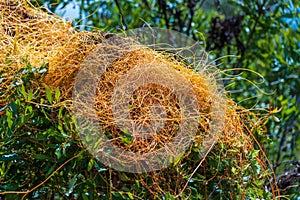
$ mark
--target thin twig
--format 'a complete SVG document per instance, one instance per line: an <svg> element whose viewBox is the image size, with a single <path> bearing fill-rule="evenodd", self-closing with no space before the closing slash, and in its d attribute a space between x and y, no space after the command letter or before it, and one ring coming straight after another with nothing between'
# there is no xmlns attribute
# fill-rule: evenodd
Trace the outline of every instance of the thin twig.
<svg viewBox="0 0 300 200"><path fill-rule="evenodd" d="M213 143L207 151L204 156L200 162L189 177L185 185L179 194L175 196L177 197L174 198L178 198L180 195L181 197L181 195L188 185L188 184L196 172L202 164L203 162L206 158L209 153L213 148L216 143L217 142L213 142Z"/></svg>
<svg viewBox="0 0 300 200"><path fill-rule="evenodd" d="M115 2L119 11L119 13L121 16L121 21L122 23L125 27L126 29L128 27L125 21L124 16L122 12L122 10L118 0L115 0Z"/></svg>
<svg viewBox="0 0 300 200"><path fill-rule="evenodd" d="M0 195L11 194L24 194L22 198L20 199L22 200L30 193L32 192L44 184L57 172L68 163L79 156L79 155L84 152L82 150L80 153L74 156L65 162L61 165L53 172L43 181L31 189L27 191L9 191L1 192Z"/></svg>

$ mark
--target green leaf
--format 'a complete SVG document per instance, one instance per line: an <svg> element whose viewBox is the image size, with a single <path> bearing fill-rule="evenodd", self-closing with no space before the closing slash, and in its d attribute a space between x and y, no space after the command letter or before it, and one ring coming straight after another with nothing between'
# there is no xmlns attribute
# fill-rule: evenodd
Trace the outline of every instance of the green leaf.
<svg viewBox="0 0 300 200"><path fill-rule="evenodd" d="M47 86L45 87L46 91L46 98L51 105L53 101L53 99L51 89L49 86Z"/></svg>
<svg viewBox="0 0 300 200"><path fill-rule="evenodd" d="M12 116L13 114L16 118L18 115L18 111L16 102L11 102L10 105L10 109L12 112Z"/></svg>
<svg viewBox="0 0 300 200"><path fill-rule="evenodd" d="M251 157L253 158L257 157L260 151L261 150L253 150L251 153Z"/></svg>
<svg viewBox="0 0 300 200"><path fill-rule="evenodd" d="M48 156L41 154L35 154L33 157L36 159L40 160L44 160L50 158Z"/></svg>
<svg viewBox="0 0 300 200"><path fill-rule="evenodd" d="M21 92L24 98L26 99L27 95L27 93L26 93L24 84L22 84L21 88Z"/></svg>
<svg viewBox="0 0 300 200"><path fill-rule="evenodd" d="M50 169L48 171L45 176L47 177L54 171L55 167L55 165L52 165Z"/></svg>
<svg viewBox="0 0 300 200"><path fill-rule="evenodd" d="M10 154L6 154L0 155L0 161L7 161L18 160L19 159L19 155L14 153Z"/></svg>
<svg viewBox="0 0 300 200"><path fill-rule="evenodd" d="M61 93L58 87L57 89L56 87L55 92L55 98L58 103Z"/></svg>
<svg viewBox="0 0 300 200"><path fill-rule="evenodd" d="M42 67L38 69L38 73L42 74L43 73L47 72L49 70L45 67Z"/></svg>
<svg viewBox="0 0 300 200"><path fill-rule="evenodd" d="M61 119L63 116L63 111L64 107L63 106L59 108L58 117Z"/></svg>
<svg viewBox="0 0 300 200"><path fill-rule="evenodd" d="M66 196L68 196L73 192L75 184L77 180L77 174L70 180L69 185L69 189L67 193L66 192Z"/></svg>
<svg viewBox="0 0 300 200"><path fill-rule="evenodd" d="M6 119L8 126L8 128L12 128L13 122L12 117L12 113L7 110L6 111L6 115L7 119Z"/></svg>
<svg viewBox="0 0 300 200"><path fill-rule="evenodd" d="M26 106L25 110L25 114L29 114L32 113L33 109L32 106L28 105L29 106Z"/></svg>
<svg viewBox="0 0 300 200"><path fill-rule="evenodd" d="M7 107L6 103L4 106L0 108L0 112L3 112Z"/></svg>
<svg viewBox="0 0 300 200"><path fill-rule="evenodd" d="M103 168L96 162L95 161L95 166L97 171L100 172L107 171L107 168Z"/></svg>
<svg viewBox="0 0 300 200"><path fill-rule="evenodd" d="M181 155L177 157L173 165L174 166L175 166L179 163L181 159Z"/></svg>
<svg viewBox="0 0 300 200"><path fill-rule="evenodd" d="M88 169L86 170L90 171L94 165L94 159L93 158L91 159L90 160L88 164Z"/></svg>
<svg viewBox="0 0 300 200"><path fill-rule="evenodd" d="M89 200L89 197L84 193L82 193L82 196L83 200Z"/></svg>
<svg viewBox="0 0 300 200"><path fill-rule="evenodd" d="M92 134L88 133L87 135L86 133L85 140L88 144L89 143L92 141L93 141L93 137Z"/></svg>
<svg viewBox="0 0 300 200"><path fill-rule="evenodd" d="M126 128L124 128L123 132L124 132L126 136L131 136L131 135L130 131Z"/></svg>
<svg viewBox="0 0 300 200"><path fill-rule="evenodd" d="M57 159L60 159L61 157L61 147L60 147L55 150L55 154L57 157Z"/></svg>
<svg viewBox="0 0 300 200"><path fill-rule="evenodd" d="M127 194L130 199L134 199L133 194L129 192Z"/></svg>
<svg viewBox="0 0 300 200"><path fill-rule="evenodd" d="M278 123L280 122L280 119L277 117L273 115L272 116L273 120Z"/></svg>
<svg viewBox="0 0 300 200"><path fill-rule="evenodd" d="M236 174L236 168L234 167L232 167L231 170L233 174Z"/></svg>
<svg viewBox="0 0 300 200"><path fill-rule="evenodd" d="M27 100L30 101L33 99L33 93L31 89L29 89L28 92Z"/></svg>
<svg viewBox="0 0 300 200"><path fill-rule="evenodd" d="M62 148L63 155L67 156L67 149L71 146L73 142L71 141L67 143L63 146L63 150Z"/></svg>
<svg viewBox="0 0 300 200"><path fill-rule="evenodd" d="M251 164L245 164L247 165L243 165L242 168L243 171L246 171L250 165Z"/></svg>
<svg viewBox="0 0 300 200"><path fill-rule="evenodd" d="M9 184L8 185L4 185L0 186L1 189L6 190L16 190L17 188L17 187Z"/></svg>
<svg viewBox="0 0 300 200"><path fill-rule="evenodd" d="M133 136L131 135L129 130L126 128L124 128L123 133L124 131L124 136L120 136L120 138L125 145L129 145L132 141L133 140Z"/></svg>
<svg viewBox="0 0 300 200"><path fill-rule="evenodd" d="M240 151L236 149L229 149L228 152L237 153Z"/></svg>
<svg viewBox="0 0 300 200"><path fill-rule="evenodd" d="M57 127L58 130L63 134L64 134L64 130L62 125L60 123Z"/></svg>

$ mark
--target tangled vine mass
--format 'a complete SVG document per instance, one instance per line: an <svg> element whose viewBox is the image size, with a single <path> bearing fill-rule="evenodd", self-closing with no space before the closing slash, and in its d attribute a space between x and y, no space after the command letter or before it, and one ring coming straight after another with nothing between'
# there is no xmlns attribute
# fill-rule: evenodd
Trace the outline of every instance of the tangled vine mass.
<svg viewBox="0 0 300 200"><path fill-rule="evenodd" d="M187 63L167 52L157 51L124 37L122 45L108 45L107 41L114 36L98 32L79 31L68 22L39 8L34 8L28 1L1 1L0 6L0 89L1 119L7 119L11 108L9 105L17 99L16 92L25 82L23 75L24 69L29 70L28 63L37 71L45 69L41 76L30 82L29 88L36 88L43 99L48 99L47 87L52 91L60 91L60 96L52 106L54 108L65 107L65 112L71 114L75 111L85 118L80 123L95 120L110 143L122 150L133 154L126 154L117 157L125 162L132 163L139 159L136 155L153 154L162 156L168 152L178 155L167 162L167 167L150 172L137 174L118 171L110 167L111 159L104 162L103 171L96 170L98 163L91 166L92 173L88 174L75 163L66 177L68 183L59 183L59 171L68 165L68 161L53 173L46 174L41 171L36 172L45 181L35 182L29 169L22 168L23 175L14 181L15 192L0 186L0 193L4 195L23 194L33 196L38 190L43 195L43 188L48 188L53 196L60 196L64 189L54 187L55 184L70 184L75 174L82 174L82 179L95 181L98 172L103 179L101 185L94 184L94 188L89 195L121 195L133 195L152 199L169 195L176 197L187 198L192 195L202 198L210 198L218 195L230 198L273 198L278 195L271 166L256 138L266 133L264 126L264 117L239 106L219 90L216 78L219 71L209 64L201 64L200 70L193 67L195 63ZM100 57L105 55L113 56L113 62L109 63L98 80L94 85L84 84L85 79L76 77L91 54ZM98 149L104 145L94 134L88 135L78 131L76 136L64 132L71 137L75 146L81 149L87 149L87 142L93 143L93 149ZM31 126L31 135L26 136L34 140L41 128L35 128L32 123L25 123L14 131L14 137L21 137L23 132ZM159 80L169 76L163 86L150 82L146 85L135 84L137 76ZM22 149L15 149L7 142L1 147L3 151L15 151L23 159L27 158ZM190 116L195 117L194 113L198 113L195 127L185 130L182 126ZM7 168L7 176L1 175L0 184L12 185L11 175L12 169ZM74 88L81 80L83 83L80 89L84 91L87 99L73 94ZM222 122L219 135L215 133L210 121L214 118ZM188 95L188 85L183 85L182 79L188 80L195 97L186 101L184 95ZM5 129L1 129L1 141L8 141L9 137ZM60 123L57 112L49 112L49 118ZM27 99L26 103L43 107L44 103ZM214 113L213 105L221 107L225 114ZM128 97L125 91L132 85L137 86ZM199 105L192 115L189 109L192 104ZM73 184L74 190L67 195L81 195ZM7 166L13 167L15 160L6 160ZM207 143L212 148L205 152L202 151ZM129 130L122 123L136 126ZM92 101L94 106L84 106L87 101ZM96 68L100 61L94 65L90 61L88 66ZM101 158L100 152L94 152L93 156ZM81 136L84 135L86 142L82 145ZM181 100L189 103L182 108ZM58 158L54 157L48 161L57 162ZM88 76L93 76L92 71L84 73ZM162 126L160 122L162 118L167 120ZM159 70L152 66L165 66ZM77 106L71 103L73 98L77 102ZM111 55L118 51L121 56ZM176 149L182 144L185 149ZM176 94L175 89L183 92ZM128 112L124 118L124 109ZM56 151L48 147L47 151ZM158 150L165 147L164 152ZM189 140L192 134L193 140ZM128 118L129 122L123 119ZM148 74L143 73L148 70Z"/></svg>

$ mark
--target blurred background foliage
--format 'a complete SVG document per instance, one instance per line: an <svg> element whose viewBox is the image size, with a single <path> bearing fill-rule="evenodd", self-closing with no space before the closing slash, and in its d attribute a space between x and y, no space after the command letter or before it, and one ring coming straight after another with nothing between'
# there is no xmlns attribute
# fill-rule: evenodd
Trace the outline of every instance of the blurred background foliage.
<svg viewBox="0 0 300 200"><path fill-rule="evenodd" d="M82 30L109 32L116 32L145 26L149 26L172 29L183 33L202 43L209 54L209 58L222 72L220 77L229 96L240 105L252 110L264 113L268 118L266 126L271 141L261 141L278 177L283 180L282 184L293 185L292 190L287 190L290 194L290 198L299 198L299 186L297 181L300 171L300 36L299 32L300 14L300 3L296 0L200 0L97 0L75 0L71 1L63 0L33 0L34 5L41 5L47 10L73 21L73 25ZM51 164L37 167L43 167L43 175L50 175L59 165L66 161L67 151L75 155L81 150L72 143L78 139L62 134L66 131L72 132L71 117L63 112L64 108L56 109L50 107L45 111L33 112L31 107L19 108L26 105L16 101L10 105L12 113L5 116L13 118L18 111L24 109L28 118L47 120L39 123L39 125L50 127L53 137L44 138L46 133L42 131L36 136L35 142L43 141L39 145L57 149L53 152L58 159L55 165ZM82 179L81 173L90 173L94 170L99 172L108 171L84 152L72 162L79 174L60 173L66 180L70 179L65 189L66 194L71 193L77 180ZM115 176L109 172L105 174L98 174L99 179L95 178L100 183L92 182L85 182L86 185L81 185L83 193L81 198L89 200L88 191L103 184L103 180L107 180L106 176ZM14 174L21 177L21 169L27 166L26 161L34 158L42 161L51 159L52 154L47 157L41 152L23 159L25 163L19 163L20 167ZM54 111L59 114L58 122L63 121L66 126L61 127L47 119L47 115ZM133 198L131 193L123 192L118 198ZM4 131L8 131L14 126L13 122L7 125L7 118ZM1 156L1 161L15 160L11 157ZM24 149L22 141L10 141L22 146L20 149ZM29 90L23 98L28 98ZM33 97L39 95L33 92ZM138 188L138 183L132 183ZM36 128L40 130L45 130L41 127ZM75 165L74 161L82 164ZM22 87L18 93L22 94ZM33 169L32 173L39 171ZM46 96L44 101L49 101ZM129 177L121 177L122 180ZM58 184L51 187L59 187Z"/></svg>

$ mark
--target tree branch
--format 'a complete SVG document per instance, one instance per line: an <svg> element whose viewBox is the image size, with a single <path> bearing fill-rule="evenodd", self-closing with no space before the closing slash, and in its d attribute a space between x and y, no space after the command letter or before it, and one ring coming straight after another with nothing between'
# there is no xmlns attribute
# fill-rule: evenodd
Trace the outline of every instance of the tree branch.
<svg viewBox="0 0 300 200"><path fill-rule="evenodd" d="M122 26L123 24L127 30L127 26L128 27L126 22L124 18L124 15L123 15L121 7L118 0L115 0L116 5L119 11L119 13L121 17Z"/></svg>

